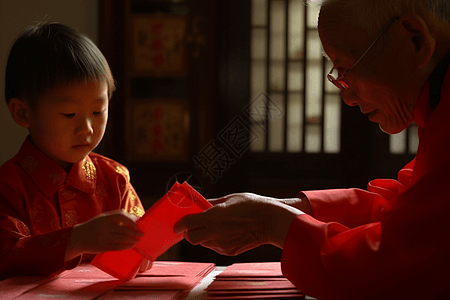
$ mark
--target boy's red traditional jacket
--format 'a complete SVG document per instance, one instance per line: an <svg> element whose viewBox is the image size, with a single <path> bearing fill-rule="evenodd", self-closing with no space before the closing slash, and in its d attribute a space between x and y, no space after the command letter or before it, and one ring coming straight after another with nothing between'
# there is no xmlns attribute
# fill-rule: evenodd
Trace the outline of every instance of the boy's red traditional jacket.
<svg viewBox="0 0 450 300"><path fill-rule="evenodd" d="M368 184L367 191L358 189L344 189L304 192L311 204L314 217L305 214L297 217L291 224L282 255L282 268L284 275L305 293L320 299L450 299L450 76L448 59L438 66L423 89L414 111L415 122L419 125L419 145L416 158L399 171L398 180L376 179Z"/></svg>
<svg viewBox="0 0 450 300"><path fill-rule="evenodd" d="M17 275L50 275L78 265L80 257L64 263L65 251L74 225L87 221L100 213L121 208L136 215L140 216L144 213L142 205L135 191L130 183L130 177L127 169L119 163L97 154L92 153L79 163L74 164L68 175L61 167L26 139L17 155L0 167L0 279Z"/></svg>

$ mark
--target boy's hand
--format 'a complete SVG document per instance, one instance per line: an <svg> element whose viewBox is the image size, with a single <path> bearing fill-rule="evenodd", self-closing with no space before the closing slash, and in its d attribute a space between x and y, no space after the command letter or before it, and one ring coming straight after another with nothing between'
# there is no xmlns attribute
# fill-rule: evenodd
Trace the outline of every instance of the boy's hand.
<svg viewBox="0 0 450 300"><path fill-rule="evenodd" d="M111 251L130 249L136 245L144 234L138 227L135 221L137 217L122 210L116 210L101 214L84 223L78 224L74 226L66 253L65 262L83 253L99 253Z"/></svg>

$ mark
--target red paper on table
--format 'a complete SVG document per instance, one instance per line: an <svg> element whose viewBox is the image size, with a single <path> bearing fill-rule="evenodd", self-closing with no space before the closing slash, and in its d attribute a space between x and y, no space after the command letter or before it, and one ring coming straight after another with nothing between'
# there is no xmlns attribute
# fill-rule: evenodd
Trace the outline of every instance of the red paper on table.
<svg viewBox="0 0 450 300"><path fill-rule="evenodd" d="M90 299L95 299L109 291L115 288L120 281L116 280L117 279L98 282L99 279L90 280L86 279L71 279L59 278L29 291L19 297L15 298L15 300L47 299L62 298L69 300Z"/></svg>
<svg viewBox="0 0 450 300"><path fill-rule="evenodd" d="M215 269L215 264L213 263L182 262L174 261L155 261L151 269L137 275L138 277L159 276L196 276L203 277L205 276Z"/></svg>
<svg viewBox="0 0 450 300"><path fill-rule="evenodd" d="M56 277L52 278L52 277L28 276L22 276L18 277L14 277L6 279L0 282L1 300L11 300L37 287L55 279Z"/></svg>
<svg viewBox="0 0 450 300"><path fill-rule="evenodd" d="M108 280L115 279L114 277L100 270L94 266L89 263L84 262L80 263L77 267L73 269L67 270L61 273L59 277L61 278L70 279L88 279L93 280L91 279Z"/></svg>
<svg viewBox="0 0 450 300"><path fill-rule="evenodd" d="M196 286L202 279L201 277L191 276L178 276L174 277L138 277L122 283L114 290L134 289L145 290L189 290Z"/></svg>
<svg viewBox="0 0 450 300"><path fill-rule="evenodd" d="M183 299L182 295L184 294L184 291L176 290L154 290L150 292L147 290L130 291L128 290L114 290L101 297L101 300L118 300L116 299L125 300L147 300L151 299L158 300L170 300Z"/></svg>
<svg viewBox="0 0 450 300"><path fill-rule="evenodd" d="M214 281L208 286L207 290L270 290L281 289L279 290L291 289L296 290L296 288L291 282L287 280L283 281L274 281L269 280L265 281Z"/></svg>
<svg viewBox="0 0 450 300"><path fill-rule="evenodd" d="M135 248L123 251L115 251L107 252L97 255L91 263L102 270L121 280L129 280L135 276L144 257L152 261L162 254L172 246L183 239L183 234L175 234L173 230L174 225L183 217L190 214L199 213L213 206L207 201L194 189L185 181L181 186L177 181L166 194L156 203L136 222L138 226L145 234Z"/></svg>
<svg viewBox="0 0 450 300"><path fill-rule="evenodd" d="M265 262L261 263L236 263L231 265L226 268L226 270L217 275L218 278L229 277L283 277L281 269L281 264L278 262Z"/></svg>
<svg viewBox="0 0 450 300"><path fill-rule="evenodd" d="M264 299L277 300L282 299L291 300L289 299L295 300L304 300L305 296L302 294L295 293L293 294L261 294L253 295L255 294L247 295L238 295L216 296L208 296L204 299L207 300L232 300L237 299L235 300L250 299Z"/></svg>
<svg viewBox="0 0 450 300"><path fill-rule="evenodd" d="M287 279L283 277L218 277L216 276L215 280L218 281L265 281L269 280L274 281L283 281Z"/></svg>
<svg viewBox="0 0 450 300"><path fill-rule="evenodd" d="M281 267L280 262L266 262L262 263L236 263L227 267L225 271L217 275L215 280L207 289L207 295L206 299L210 300L241 299L305 299L304 294L299 290L286 278L282 276Z"/></svg>
<svg viewBox="0 0 450 300"><path fill-rule="evenodd" d="M256 292L253 290L216 290L208 291L208 295L215 296L219 296L240 295L252 295L256 293L259 295L270 294L274 295L275 294L279 295L284 294L290 294L303 295L300 291L292 289L281 289L277 290L259 290Z"/></svg>

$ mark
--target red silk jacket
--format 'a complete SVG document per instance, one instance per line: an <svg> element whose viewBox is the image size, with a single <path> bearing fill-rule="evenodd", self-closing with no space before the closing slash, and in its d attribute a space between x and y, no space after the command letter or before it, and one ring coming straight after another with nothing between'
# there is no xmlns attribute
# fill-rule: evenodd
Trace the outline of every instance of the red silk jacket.
<svg viewBox="0 0 450 300"><path fill-rule="evenodd" d="M119 163L97 154L92 153L83 160L73 165L71 170L68 174L56 163L26 139L17 155L0 167L0 279L18 275L49 275L60 272L67 268L73 268L80 262L81 256L64 264L65 251L74 225L87 221L100 213L121 208L140 217L144 212L142 204L130 182L130 177L127 169Z"/></svg>
<svg viewBox="0 0 450 300"><path fill-rule="evenodd" d="M297 217L291 224L285 243L282 256L282 273L305 293L319 299L450 299L450 86L449 59L438 67L424 86L414 112L415 121L419 126L419 145L416 158L398 172L398 180L378 179L369 182L367 190L353 189L342 189L304 192L311 204L314 217L305 214Z"/></svg>

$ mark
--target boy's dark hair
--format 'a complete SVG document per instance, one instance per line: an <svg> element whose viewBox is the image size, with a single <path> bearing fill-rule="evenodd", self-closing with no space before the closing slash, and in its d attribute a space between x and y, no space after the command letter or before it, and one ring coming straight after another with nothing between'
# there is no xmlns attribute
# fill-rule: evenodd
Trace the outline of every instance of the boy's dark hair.
<svg viewBox="0 0 450 300"><path fill-rule="evenodd" d="M6 67L5 82L5 96L7 104L14 97L27 99L31 106L35 105L37 100L56 85L67 83L78 80L95 81L105 81L108 87L108 95L110 99L115 88L114 80L108 64L102 53L88 37L72 28L58 23L42 23L25 28L24 32L17 38L10 51Z"/></svg>

